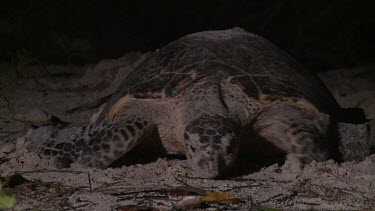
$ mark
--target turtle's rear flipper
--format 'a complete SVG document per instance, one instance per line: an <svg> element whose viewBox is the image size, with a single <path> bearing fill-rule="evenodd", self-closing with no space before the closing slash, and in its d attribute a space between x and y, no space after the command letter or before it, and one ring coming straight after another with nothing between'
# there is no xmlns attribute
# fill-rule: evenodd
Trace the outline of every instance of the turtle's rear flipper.
<svg viewBox="0 0 375 211"><path fill-rule="evenodd" d="M354 124L339 122L338 125L339 139L340 137L339 149L341 153L342 157L344 161L362 161L371 154L375 153L375 120L372 120L364 124Z"/></svg>
<svg viewBox="0 0 375 211"><path fill-rule="evenodd" d="M335 143L330 141L329 136L331 135L329 129L331 123L328 115L321 113L308 112L299 106L294 105L287 103L279 103L275 104L270 104L264 107L255 121L253 127L255 132L268 141L285 152L292 155L302 163L308 163L314 160L319 161L324 161L331 158L337 159L338 152L335 148Z"/></svg>

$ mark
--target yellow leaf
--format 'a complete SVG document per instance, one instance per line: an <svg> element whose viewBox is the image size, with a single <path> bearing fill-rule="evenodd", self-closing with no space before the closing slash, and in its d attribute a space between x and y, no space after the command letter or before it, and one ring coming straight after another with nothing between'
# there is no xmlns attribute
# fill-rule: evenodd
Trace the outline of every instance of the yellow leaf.
<svg viewBox="0 0 375 211"><path fill-rule="evenodd" d="M241 200L237 197L235 197L230 195L226 192L222 192L218 191L220 192L214 192L210 193L205 196L202 197L202 201L207 202L224 201L236 201Z"/></svg>

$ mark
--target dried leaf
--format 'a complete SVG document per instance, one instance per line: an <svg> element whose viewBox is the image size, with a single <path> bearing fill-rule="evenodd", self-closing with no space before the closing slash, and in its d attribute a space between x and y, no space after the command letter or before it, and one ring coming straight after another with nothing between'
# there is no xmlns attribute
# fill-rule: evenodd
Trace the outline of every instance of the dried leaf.
<svg viewBox="0 0 375 211"><path fill-rule="evenodd" d="M218 191L220 192L214 192L207 194L208 195L202 197L202 201L207 202L225 201L237 201L241 200L237 197L235 197L230 195L226 192L222 192Z"/></svg>
<svg viewBox="0 0 375 211"><path fill-rule="evenodd" d="M186 208L197 207L201 205L202 201L200 196L188 196L186 197L185 197L174 206L177 208Z"/></svg>
<svg viewBox="0 0 375 211"><path fill-rule="evenodd" d="M4 177L4 180L2 184L4 188L15 188L15 187L23 184L27 182L29 182L29 180L25 179L22 175L18 174L12 174L14 175Z"/></svg>

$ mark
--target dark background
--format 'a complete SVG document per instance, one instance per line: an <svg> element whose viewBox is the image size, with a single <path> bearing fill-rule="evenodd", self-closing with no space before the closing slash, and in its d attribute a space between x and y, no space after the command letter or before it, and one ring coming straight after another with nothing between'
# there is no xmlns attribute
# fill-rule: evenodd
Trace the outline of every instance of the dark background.
<svg viewBox="0 0 375 211"><path fill-rule="evenodd" d="M119 57L130 51L153 51L182 36L191 33L206 30L231 28L237 26L266 37L280 47L288 52L311 69L318 71L322 71L330 69L375 64L375 0L311 0L307 1L295 0L212 0L191 1L171 0L167 1L145 0L122 1L68 0L36 0L32 1L0 0L0 62L5 63L80 64L93 63L102 59Z"/></svg>

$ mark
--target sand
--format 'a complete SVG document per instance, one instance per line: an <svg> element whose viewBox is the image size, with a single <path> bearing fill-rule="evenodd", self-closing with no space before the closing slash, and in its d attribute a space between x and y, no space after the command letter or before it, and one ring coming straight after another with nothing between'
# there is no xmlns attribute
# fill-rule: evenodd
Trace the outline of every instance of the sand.
<svg viewBox="0 0 375 211"><path fill-rule="evenodd" d="M221 201L214 203L202 203L195 210L259 210L264 207L286 210L368 210L375 209L375 155L371 155L357 162L336 163L332 160L301 166L291 158L282 163L271 163L255 171L222 180L202 179L194 176L186 160L169 157L156 158L146 162L130 164L101 170L81 167L75 163L68 168L57 168L54 161L42 158L25 147L36 133L50 124L55 124L50 117L54 116L65 122L81 125L87 123L95 108L69 115L64 114L66 110L110 94L127 74L149 54L131 53L119 59L106 60L94 65L88 65L83 67L65 66L32 67L35 74L31 77L20 78L16 88L7 93L14 106L15 113L11 112L5 100L0 101L0 157L2 158L0 166L0 175L4 177L18 174L29 180L14 187L17 197L17 203L13 210L129 210L153 210L172 210L177 203L187 196L202 196L212 192L222 191L241 199L233 202ZM368 118L375 118L375 77L370 76L375 72L372 66L351 69L333 70L320 75L342 106L358 106L363 108ZM29 125L34 125L39 129L31 129ZM340 75L339 79L332 80L336 75ZM2 182L2 189L8 183Z"/></svg>

